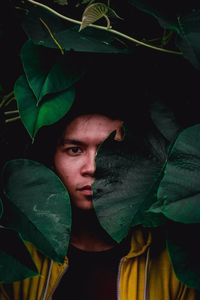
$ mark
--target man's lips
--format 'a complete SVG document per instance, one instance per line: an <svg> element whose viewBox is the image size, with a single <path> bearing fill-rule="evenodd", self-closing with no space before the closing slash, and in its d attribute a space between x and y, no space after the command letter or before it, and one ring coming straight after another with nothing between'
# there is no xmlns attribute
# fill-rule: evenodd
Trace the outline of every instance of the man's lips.
<svg viewBox="0 0 200 300"><path fill-rule="evenodd" d="M82 186L76 189L82 193L82 194L90 196L93 194L92 187L89 185L84 185L86 186Z"/></svg>

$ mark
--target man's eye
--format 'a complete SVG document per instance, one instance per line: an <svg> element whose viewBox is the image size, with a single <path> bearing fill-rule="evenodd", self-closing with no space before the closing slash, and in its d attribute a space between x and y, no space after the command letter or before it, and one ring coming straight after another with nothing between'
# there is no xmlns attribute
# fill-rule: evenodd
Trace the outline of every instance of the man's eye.
<svg viewBox="0 0 200 300"><path fill-rule="evenodd" d="M77 155L81 153L82 153L82 151L80 147L69 147L71 148L67 148L66 151L69 155Z"/></svg>

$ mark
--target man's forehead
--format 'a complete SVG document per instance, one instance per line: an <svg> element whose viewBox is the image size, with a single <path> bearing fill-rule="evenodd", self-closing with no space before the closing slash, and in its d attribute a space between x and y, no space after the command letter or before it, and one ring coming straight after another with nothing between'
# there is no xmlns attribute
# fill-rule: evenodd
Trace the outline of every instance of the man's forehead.
<svg viewBox="0 0 200 300"><path fill-rule="evenodd" d="M92 144L99 145L108 138L108 137L112 132L116 131L115 139L119 141L123 140L123 132L122 128L123 122L119 120L109 120L109 122L106 121L108 120L103 120L96 118L88 120L87 122L85 118L80 122L76 119L74 123L73 122L69 124L69 125L64 132L62 139L61 144L68 144L85 145Z"/></svg>
<svg viewBox="0 0 200 300"><path fill-rule="evenodd" d="M79 131L88 131L92 133L92 132L99 131L112 131L116 129L122 125L122 121L120 120L115 120L108 117L104 115L96 114L87 114L89 115L84 115L78 116L75 118L66 126L65 131L66 134L70 134L70 132Z"/></svg>

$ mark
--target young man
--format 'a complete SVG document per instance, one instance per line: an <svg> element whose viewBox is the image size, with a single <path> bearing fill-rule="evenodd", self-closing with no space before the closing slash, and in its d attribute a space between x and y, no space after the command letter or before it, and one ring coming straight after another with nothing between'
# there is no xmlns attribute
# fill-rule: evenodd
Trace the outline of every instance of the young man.
<svg viewBox="0 0 200 300"><path fill-rule="evenodd" d="M61 135L56 144L53 156L52 167L61 179L69 192L71 201L73 218L72 225L71 241L65 261L61 264L51 261L45 257L32 245L26 244L41 275L1 287L0 294L0 300L63 300L67 299L74 300L159 300L193 300L197 299L194 290L187 287L178 280L172 267L165 245L161 244L155 249L154 244L159 237L152 234L150 230L138 226L132 229L125 239L119 244L112 240L100 225L95 213L92 200L93 196L92 186L95 180L96 165L95 160L99 147L112 132L114 132L114 139L120 142L123 138L122 121L117 118L113 118L101 113L87 113L76 115L67 122Z"/></svg>
<svg viewBox="0 0 200 300"><path fill-rule="evenodd" d="M131 76L127 69L127 65L122 58L123 71L119 64L119 57L117 56L116 64L109 66L110 56L106 62L103 55L103 61L95 58L95 65L94 70L84 77L76 87L76 98L74 104L63 120L39 132L33 145L34 155L29 155L28 158L38 160L52 168L61 179L69 192L72 209L72 226L70 244L63 264L52 261L39 252L32 244L26 243L40 275L7 285L0 286L0 300L153 300L197 300L194 290L187 287L178 280L172 267L165 244L162 240L159 230L150 230L137 226L131 229L126 238L117 244L100 225L93 206L93 185L97 176L95 160L100 146L113 131L114 139L120 143L123 138L123 121L129 120L135 131L134 141L137 152L149 156L145 136L150 127L148 120L146 108L149 100L146 85L149 80L144 83L144 71L138 80L138 72L135 68L135 59L133 69L135 75ZM141 61L138 61L140 70ZM100 62L96 67L96 61Z"/></svg>
<svg viewBox="0 0 200 300"><path fill-rule="evenodd" d="M63 277L54 294L53 299L65 299L64 295L75 300L82 299L111 300L118 299L127 300L131 299L138 300L146 299L153 300L157 299L172 300L195 299L195 292L182 284L178 281L171 266L169 258L165 248L157 252L157 258L151 249L152 237L150 231L137 227L122 243L118 244L111 239L101 227L97 219L93 208L92 195L93 195L92 186L95 180L95 158L98 152L98 148L113 131L115 131L115 139L120 142L123 138L122 121L118 119L112 119L104 115L98 114L90 114L88 115L81 115L74 118L65 129L56 149L54 157L54 166L55 170L69 191L72 206L73 216L73 222L71 240L71 245L68 252L69 264L69 268Z"/></svg>

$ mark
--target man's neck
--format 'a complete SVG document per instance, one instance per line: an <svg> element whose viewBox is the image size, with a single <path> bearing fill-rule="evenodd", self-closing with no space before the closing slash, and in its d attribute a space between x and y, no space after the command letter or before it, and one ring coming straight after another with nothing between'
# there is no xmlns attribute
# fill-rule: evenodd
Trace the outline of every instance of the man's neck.
<svg viewBox="0 0 200 300"><path fill-rule="evenodd" d="M100 251L104 251L110 249L116 245L116 243L105 231L100 225L95 213L94 210L86 211L82 211L75 208L72 215L73 217L72 229L71 242L72 245L80 249L87 251L93 251L95 252Z"/></svg>

